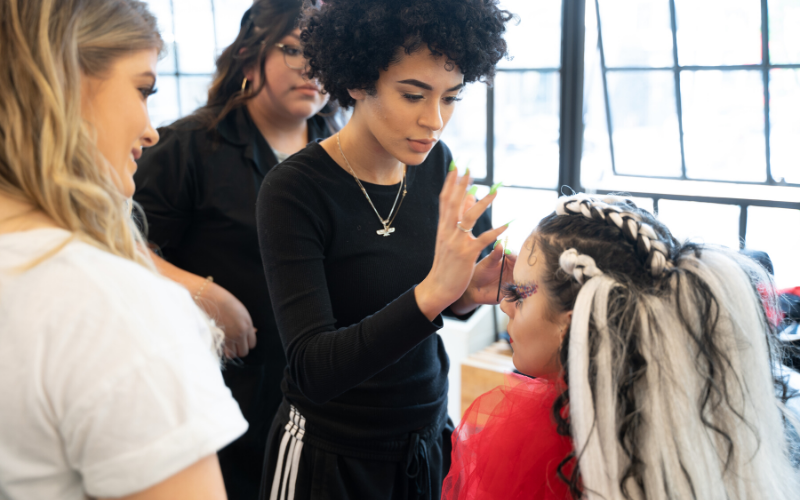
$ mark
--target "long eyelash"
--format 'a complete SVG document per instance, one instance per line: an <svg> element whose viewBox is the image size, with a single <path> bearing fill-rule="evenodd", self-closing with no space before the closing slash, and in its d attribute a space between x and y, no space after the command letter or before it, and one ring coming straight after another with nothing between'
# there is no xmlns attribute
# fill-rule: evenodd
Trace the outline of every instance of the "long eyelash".
<svg viewBox="0 0 800 500"><path fill-rule="evenodd" d="M420 100L424 97L420 95L409 94L405 93L407 94L403 94L403 97L411 101L413 101L415 102Z"/></svg>
<svg viewBox="0 0 800 500"><path fill-rule="evenodd" d="M502 286L502 292L504 299L510 301L515 302L523 299L519 296L517 285L509 283L507 283Z"/></svg>
<svg viewBox="0 0 800 500"><path fill-rule="evenodd" d="M139 90L142 94L145 99L157 93L158 91L159 90L155 87L151 87L147 88L140 88Z"/></svg>
<svg viewBox="0 0 800 500"><path fill-rule="evenodd" d="M505 299L511 301L518 302L538 292L538 285L534 284L526 285L520 285L507 283L502 286L503 295Z"/></svg>
<svg viewBox="0 0 800 500"><path fill-rule="evenodd" d="M461 101L464 98L460 97L448 97L450 98L446 98L448 103L449 104L450 104Z"/></svg>

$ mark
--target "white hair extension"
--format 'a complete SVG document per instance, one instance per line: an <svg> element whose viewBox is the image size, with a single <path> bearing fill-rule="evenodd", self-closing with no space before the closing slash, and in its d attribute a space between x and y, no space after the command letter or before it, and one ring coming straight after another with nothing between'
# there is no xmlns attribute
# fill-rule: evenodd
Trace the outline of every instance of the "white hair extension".
<svg viewBox="0 0 800 500"><path fill-rule="evenodd" d="M627 430L633 433L636 457L643 462L637 477L644 487L629 479L623 489L633 500L702 499L788 499L797 497L800 486L797 472L791 467L781 418L784 408L775 395L767 334L769 329L750 277L770 282L764 271L729 249L707 247L699 256L689 252L676 262L678 269L666 278L669 293L656 295L633 290L601 273L581 287L573 312L568 350L570 422L586 499L625 499L620 481L630 462L618 439L622 424L617 406L620 378L626 374L617 350L624 334L608 324L610 294L614 289L636 303L634 331L640 352L648 366L634 386L638 426ZM718 308L719 318L714 332L703 331L707 319L697 300L697 287L690 274L706 285ZM714 369L713 381L723 394L713 394L702 415L718 432L702 422L700 405L710 368ZM717 358L708 363L700 344L710 334L713 345L728 364ZM596 353L590 353L590 323L594 326ZM728 465L728 444L719 432L727 434L734 446ZM561 260L577 260L576 255L564 253ZM689 330L679 316L679 305ZM697 339L689 329L701 333Z"/></svg>
<svg viewBox="0 0 800 500"><path fill-rule="evenodd" d="M581 289L577 297L571 321L568 358L569 376L570 423L582 480L589 499L594 497L610 499L622 498L619 483L619 461L621 457L615 431L616 421L616 391L612 384L611 369L612 361L610 341L606 322L607 300L609 292L616 284L613 279L602 275L589 281ZM596 394L598 400L594 399L589 373L590 357L589 324L593 315L596 321L599 347L595 360L598 366Z"/></svg>
<svg viewBox="0 0 800 500"><path fill-rule="evenodd" d="M562 253L559 260L560 267L568 274L574 277L578 283L583 284L586 279L603 274L597 267L594 259L590 256L585 254L580 254L575 248L570 248Z"/></svg>

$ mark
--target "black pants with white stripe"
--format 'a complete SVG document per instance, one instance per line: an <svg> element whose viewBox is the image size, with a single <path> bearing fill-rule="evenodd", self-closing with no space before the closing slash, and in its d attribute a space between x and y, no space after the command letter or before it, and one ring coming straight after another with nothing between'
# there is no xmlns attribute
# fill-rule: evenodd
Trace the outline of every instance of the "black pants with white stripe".
<svg viewBox="0 0 800 500"><path fill-rule="evenodd" d="M305 420L300 412L284 400L273 422L267 444L260 500L403 500L414 499L437 500L441 497L441 486L450 466L452 422L448 419L412 434L400 441L343 445L307 433Z"/></svg>

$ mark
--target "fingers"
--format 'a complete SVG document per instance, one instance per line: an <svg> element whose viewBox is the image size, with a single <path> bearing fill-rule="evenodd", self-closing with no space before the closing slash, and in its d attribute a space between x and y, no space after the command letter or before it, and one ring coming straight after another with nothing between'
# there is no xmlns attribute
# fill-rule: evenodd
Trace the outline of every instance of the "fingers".
<svg viewBox="0 0 800 500"><path fill-rule="evenodd" d="M462 224L466 227L473 227L478 219L495 199L497 197L497 193L493 193L483 198L473 205L472 207L465 211L461 218Z"/></svg>
<svg viewBox="0 0 800 500"><path fill-rule="evenodd" d="M482 234L476 239L482 248L486 247L498 238L502 234L508 229L508 224L496 228L488 231L487 231ZM502 244L498 244L499 248Z"/></svg>
<svg viewBox="0 0 800 500"><path fill-rule="evenodd" d="M440 218L441 222L448 226L454 226L458 222L467 188L470 183L470 179L468 171L464 176L458 176L457 170L449 172L440 196Z"/></svg>

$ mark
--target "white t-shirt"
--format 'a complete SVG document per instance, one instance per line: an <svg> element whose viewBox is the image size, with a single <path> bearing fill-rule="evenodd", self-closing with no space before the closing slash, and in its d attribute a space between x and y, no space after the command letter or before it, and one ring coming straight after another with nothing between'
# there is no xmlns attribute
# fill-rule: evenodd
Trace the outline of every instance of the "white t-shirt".
<svg viewBox="0 0 800 500"><path fill-rule="evenodd" d="M20 273L19 268L71 236L60 229L41 229L25 232L0 235L0 499L84 499L86 495L115 497L134 493L158 483L227 445L247 430L247 424L225 384L211 346L211 333L186 290L136 264L75 240L53 256L29 270Z"/></svg>

